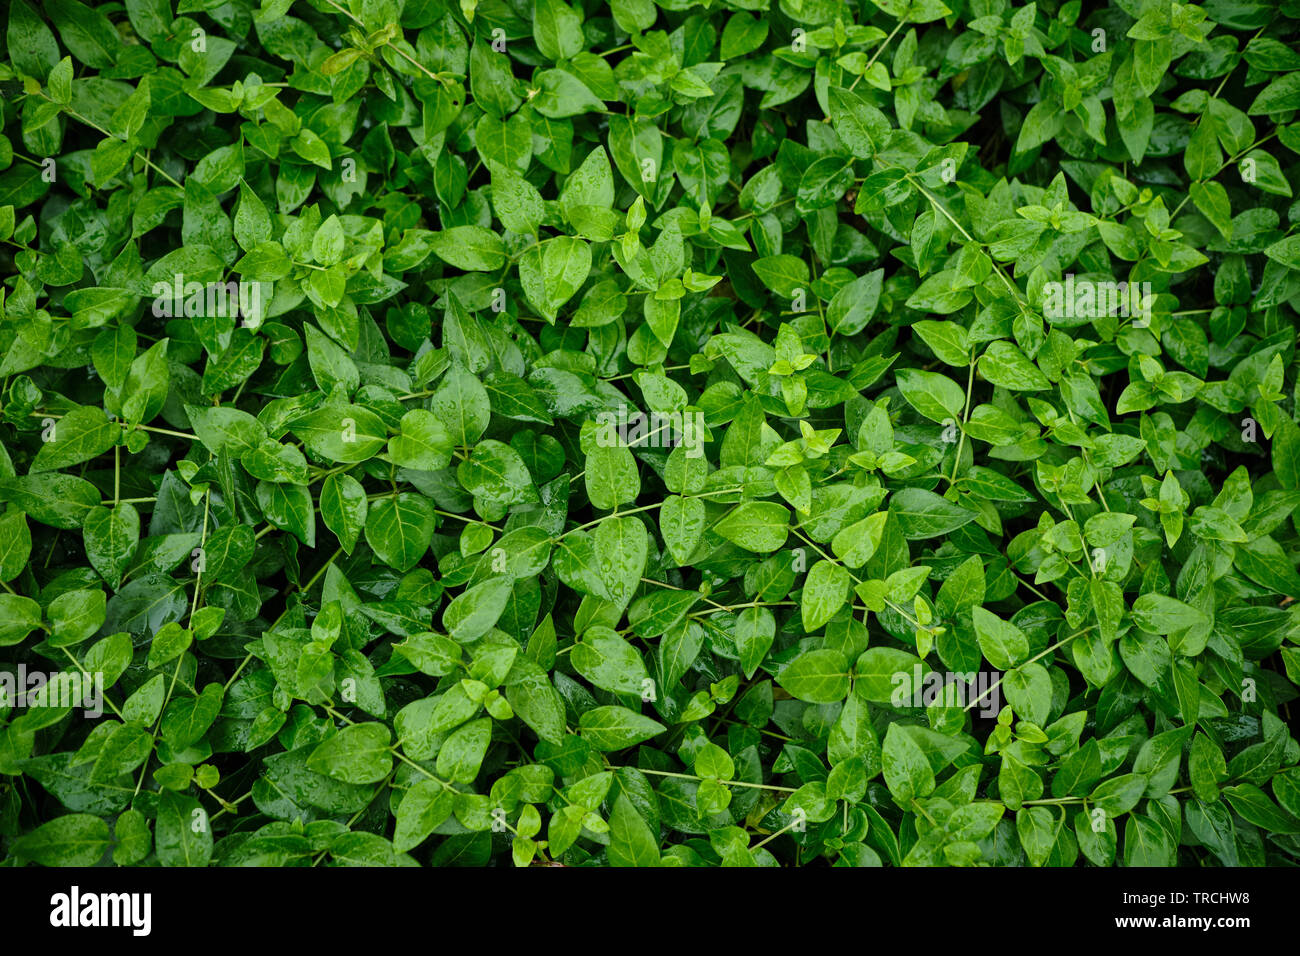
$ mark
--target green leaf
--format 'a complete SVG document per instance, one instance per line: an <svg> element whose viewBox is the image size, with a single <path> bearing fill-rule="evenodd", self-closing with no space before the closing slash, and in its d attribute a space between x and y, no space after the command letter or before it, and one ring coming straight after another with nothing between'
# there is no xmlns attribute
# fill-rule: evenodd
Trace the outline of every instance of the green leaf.
<svg viewBox="0 0 1300 956"><path fill-rule="evenodd" d="M41 609L39 604L32 599L17 595L0 594L0 646L9 646L20 643L34 630L41 625Z"/></svg>
<svg viewBox="0 0 1300 956"><path fill-rule="evenodd" d="M52 630L50 645L57 647L65 647L79 643L91 637L104 623L106 616L106 596L103 590L97 589L78 589L64 592L54 599L47 608Z"/></svg>
<svg viewBox="0 0 1300 956"><path fill-rule="evenodd" d="M1207 624L1206 616L1198 610L1180 601L1160 594L1148 593L1140 596L1133 602L1133 615L1135 623L1141 628L1149 632L1164 635Z"/></svg>
<svg viewBox="0 0 1300 956"><path fill-rule="evenodd" d="M796 698L814 703L833 703L843 699L849 691L849 663L841 652L830 650L812 650L800 655L784 667L778 676L779 683Z"/></svg>
<svg viewBox="0 0 1300 956"><path fill-rule="evenodd" d="M209 864L214 846L210 817L197 798L165 789L160 796L155 831L155 848L159 863L169 867L201 867Z"/></svg>
<svg viewBox="0 0 1300 956"><path fill-rule="evenodd" d="M850 584L850 575L845 567L822 559L814 564L809 571L804 587L801 602L802 619L804 630L811 633L826 624L847 602Z"/></svg>
<svg viewBox="0 0 1300 956"><path fill-rule="evenodd" d="M1046 864L1056 840L1059 827L1052 810L1046 807L1029 807L1018 810L1016 814L1016 831L1021 845L1031 866L1040 867Z"/></svg>
<svg viewBox="0 0 1300 956"><path fill-rule="evenodd" d="M872 158L889 133L889 122L881 112L871 105L859 94L837 87L830 87L826 93L830 108L830 116L835 131L852 154L863 159Z"/></svg>
<svg viewBox="0 0 1300 956"><path fill-rule="evenodd" d="M660 529L667 548L679 565L686 565L703 536L706 520L706 509L703 500L673 495L666 498L660 510Z"/></svg>
<svg viewBox="0 0 1300 956"><path fill-rule="evenodd" d="M889 512L899 524L904 537L910 540L936 537L950 533L975 519L976 514L932 492L923 489L909 487L895 493L890 499Z"/></svg>
<svg viewBox="0 0 1300 956"><path fill-rule="evenodd" d="M437 780L419 780L406 792L397 810L393 846L398 851L410 850L423 843L438 826L451 815L455 804L452 792L444 788Z"/></svg>
<svg viewBox="0 0 1300 956"><path fill-rule="evenodd" d="M642 867L659 865L660 857L656 838L627 797L620 795L614 802L610 820L610 836L609 855L611 865Z"/></svg>
<svg viewBox="0 0 1300 956"><path fill-rule="evenodd" d="M580 674L598 687L615 693L638 694L642 692L649 677L643 660L634 647L608 627L593 627L584 633L570 656L573 666Z"/></svg>
<svg viewBox="0 0 1300 956"><path fill-rule="evenodd" d="M882 762L884 777L890 793L901 806L910 807L914 799L927 796L934 790L936 782L933 770L922 748L905 729L898 724L890 724L882 747Z"/></svg>
<svg viewBox="0 0 1300 956"><path fill-rule="evenodd" d="M861 332L871 320L878 308L882 291L884 270L878 269L853 280L836 291L827 308L827 322L831 329L841 335L850 336Z"/></svg>
<svg viewBox="0 0 1300 956"><path fill-rule="evenodd" d="M463 225L450 228L436 234L431 240L432 249L440 258L453 267L468 271L495 271L504 264L506 253L500 236L488 228L474 225Z"/></svg>
<svg viewBox="0 0 1300 956"><path fill-rule="evenodd" d="M921 659L908 652L888 647L872 647L863 652L858 659L854 668L855 680L855 691L867 700L877 703L891 703L897 706L910 706L915 694L920 691L920 674L929 669L923 666Z"/></svg>
<svg viewBox="0 0 1300 956"><path fill-rule="evenodd" d="M425 471L437 471L445 468L450 461L454 445L453 438L441 419L431 412L423 409L413 409L402 416L400 433L388 440L388 454L393 463L401 467Z"/></svg>
<svg viewBox="0 0 1300 956"><path fill-rule="evenodd" d="M793 298L799 289L805 289L809 286L810 276L807 264L794 256L784 254L759 259L752 264L754 272L767 288L783 298Z"/></svg>
<svg viewBox="0 0 1300 956"><path fill-rule="evenodd" d="M1051 388L1051 384L1046 377L1025 355L1017 346L1009 342L999 341L991 343L979 360L978 367L982 376L995 385L1014 391L1037 391Z"/></svg>
<svg viewBox="0 0 1300 956"><path fill-rule="evenodd" d="M665 727L656 721L621 706L614 705L596 707L586 711L579 717L582 737L598 750L605 751L621 750L647 740L664 731Z"/></svg>
<svg viewBox="0 0 1300 956"><path fill-rule="evenodd" d="M392 768L391 735L387 726L377 722L367 722L347 726L318 745L308 757L307 765L311 770L351 784L373 783L384 778Z"/></svg>
<svg viewBox="0 0 1300 956"><path fill-rule="evenodd" d="M478 639L497 623L514 583L512 578L505 576L494 577L468 588L449 603L443 615L443 627L454 640L464 643Z"/></svg>
<svg viewBox="0 0 1300 956"><path fill-rule="evenodd" d="M108 825L97 816L84 813L74 813L58 817L35 827L15 841L12 848L13 854L45 866L92 866L100 860L110 844Z"/></svg>
<svg viewBox="0 0 1300 956"><path fill-rule="evenodd" d="M32 540L25 513L15 508L10 508L4 515L0 516L0 580L9 581L16 577L27 564L32 548ZM90 546L88 542L87 550L90 557ZM102 551L97 551L96 555L102 555ZM138 516L137 518L137 537L138 535ZM92 563L96 562L92 556Z"/></svg>
<svg viewBox="0 0 1300 956"><path fill-rule="evenodd" d="M406 571L415 565L428 550L432 540L436 521L432 505L423 496L407 493L402 493L395 496L378 499L369 505L365 519L365 540L382 562L399 571Z"/></svg>
<svg viewBox="0 0 1300 956"><path fill-rule="evenodd" d="M1130 773L1106 780L1096 786L1092 792L1089 799L1096 807L1110 816L1114 817L1127 812L1135 807L1146 791L1147 782L1145 776L1141 774Z"/></svg>
<svg viewBox="0 0 1300 956"><path fill-rule="evenodd" d="M581 14L560 0L535 0L533 12L533 36L539 50L548 60L555 61L572 57L584 48Z"/></svg>
<svg viewBox="0 0 1300 956"><path fill-rule="evenodd" d="M519 261L520 283L529 302L549 322L554 323L560 309L574 296L590 273L592 262L592 253L589 244L578 238L561 236L539 248L530 248Z"/></svg>
<svg viewBox="0 0 1300 956"><path fill-rule="evenodd" d="M59 50L54 34L26 0L15 0L9 11L6 39L15 66L24 73L43 80L59 61Z"/></svg>
<svg viewBox="0 0 1300 956"><path fill-rule="evenodd" d="M634 501L639 493L641 484L636 462L630 450L620 445L608 446L597 445L587 452L585 483L588 496L593 506L604 509L613 509L622 504Z"/></svg>
<svg viewBox="0 0 1300 956"><path fill-rule="evenodd" d="M715 530L722 536L740 547L753 552L770 552L781 548L786 542L789 531L789 512L784 506L770 502L744 502L733 509L715 525Z"/></svg>
<svg viewBox="0 0 1300 956"><path fill-rule="evenodd" d="M321 519L336 536L344 550L350 554L366 524L368 513L368 503L364 488L356 479L344 474L333 474L326 478L321 489L319 503Z"/></svg>
<svg viewBox="0 0 1300 956"><path fill-rule="evenodd" d="M214 455L226 452L238 455L255 448L268 438L266 429L257 419L245 412L230 407L205 407L186 405L185 411L196 434L206 449ZM335 429L339 420L335 417Z"/></svg>
<svg viewBox="0 0 1300 956"><path fill-rule="evenodd" d="M159 725L161 736L173 750L182 750L200 740L207 732L219 714L224 696L222 684L210 683L198 695L173 700L164 713Z"/></svg>
<svg viewBox="0 0 1300 956"><path fill-rule="evenodd" d="M1257 94L1247 111L1252 116L1272 113L1287 112L1300 108L1300 74L1288 73L1287 75L1274 78L1264 89Z"/></svg>
<svg viewBox="0 0 1300 956"><path fill-rule="evenodd" d="M492 721L487 717L465 723L447 739L439 751L437 762L437 771L440 776L454 783L472 783L478 774L491 739Z"/></svg>
<svg viewBox="0 0 1300 956"><path fill-rule="evenodd" d="M491 409L487 391L476 377L461 365L454 363L430 400L430 410L443 422L455 443L462 447L469 447L484 433L490 420Z"/></svg>
<svg viewBox="0 0 1300 956"><path fill-rule="evenodd" d="M121 432L120 426L108 420L101 408L80 407L65 415L45 431L44 442L31 465L32 472L52 471L89 461L112 448Z"/></svg>
<svg viewBox="0 0 1300 956"><path fill-rule="evenodd" d="M1002 620L982 607L973 607L972 618L980 648L988 662L1000 670L1008 670L1023 662L1029 655L1030 649L1027 637L1016 625Z"/></svg>
<svg viewBox="0 0 1300 956"><path fill-rule="evenodd" d="M523 235L536 235L544 216L543 200L534 186L516 173L499 165L490 166L492 174L492 201L494 209L504 225L513 232Z"/></svg>

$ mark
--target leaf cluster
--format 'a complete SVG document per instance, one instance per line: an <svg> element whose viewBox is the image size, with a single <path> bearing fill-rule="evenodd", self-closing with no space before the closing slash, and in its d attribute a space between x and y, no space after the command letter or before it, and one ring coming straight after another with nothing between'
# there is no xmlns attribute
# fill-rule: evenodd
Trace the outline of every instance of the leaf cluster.
<svg viewBox="0 0 1300 956"><path fill-rule="evenodd" d="M102 714L66 698L0 700L0 851L8 865L312 866L1295 865L1300 859L1300 746L1287 720L1300 683L1300 378L1295 345L1300 299L1300 2L912 0L141 0L9 0L0 44L0 674L55 674L99 688Z"/></svg>

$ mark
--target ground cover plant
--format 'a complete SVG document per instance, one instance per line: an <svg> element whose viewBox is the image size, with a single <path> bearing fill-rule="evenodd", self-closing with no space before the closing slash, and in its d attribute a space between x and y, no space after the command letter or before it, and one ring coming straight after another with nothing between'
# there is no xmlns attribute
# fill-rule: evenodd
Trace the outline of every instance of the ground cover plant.
<svg viewBox="0 0 1300 956"><path fill-rule="evenodd" d="M0 410L0 852L6 865L830 865L1293 866L1300 855L1300 748L1288 724L1300 676L1298 383L1300 2L948 0L263 0L9 0L2 58Z"/></svg>

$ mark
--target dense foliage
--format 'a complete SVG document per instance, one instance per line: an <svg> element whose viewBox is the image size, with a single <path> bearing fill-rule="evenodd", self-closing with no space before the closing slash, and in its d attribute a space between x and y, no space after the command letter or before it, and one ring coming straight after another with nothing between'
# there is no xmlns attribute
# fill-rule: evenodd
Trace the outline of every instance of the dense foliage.
<svg viewBox="0 0 1300 956"><path fill-rule="evenodd" d="M1300 681L1300 434L1298 402L1300 2L1117 0L1108 7L978 0L143 0L8 0L0 193L3 278L0 385L0 842L7 864L238 865L1256 865L1300 862L1300 747L1285 723Z"/></svg>

